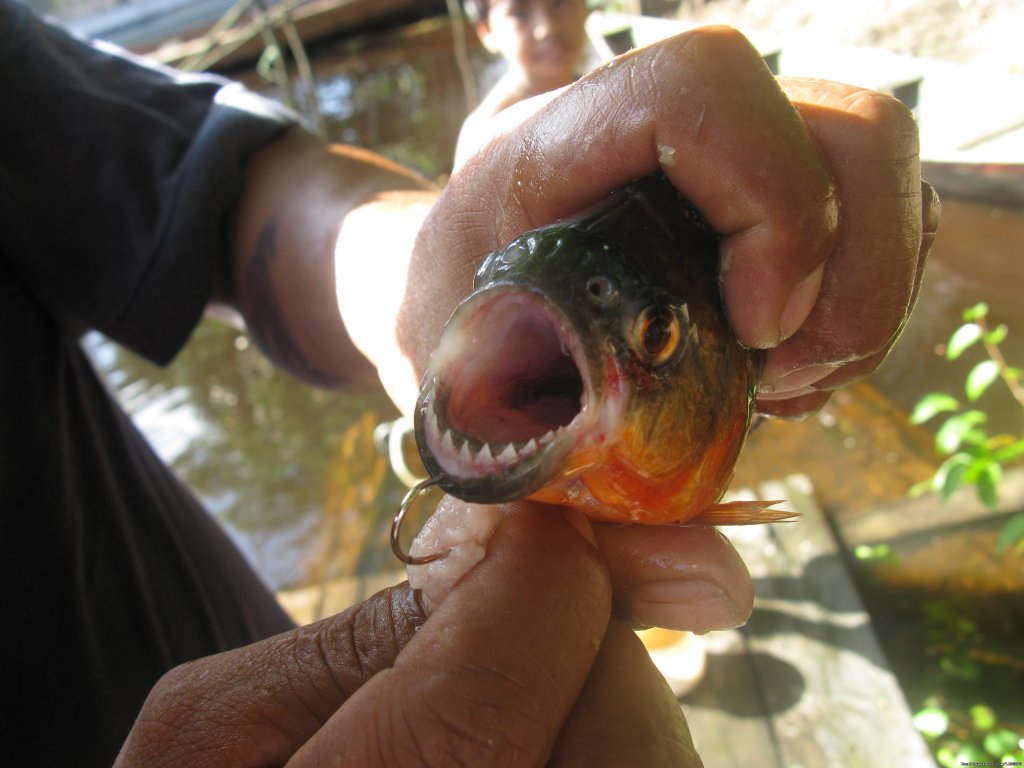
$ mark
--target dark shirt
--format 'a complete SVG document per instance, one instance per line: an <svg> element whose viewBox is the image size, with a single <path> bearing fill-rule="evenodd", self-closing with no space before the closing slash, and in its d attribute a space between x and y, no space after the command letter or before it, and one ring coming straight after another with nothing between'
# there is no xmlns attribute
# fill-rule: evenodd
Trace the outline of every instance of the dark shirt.
<svg viewBox="0 0 1024 768"><path fill-rule="evenodd" d="M215 77L178 76L96 48L44 24L13 0L0 0L0 409L0 606L0 677L3 681L4 752L23 765L69 766L110 765L149 689L161 674L177 663L251 642L290 627L292 623L216 523L161 462L112 398L78 345L81 332L94 328L157 363L168 362L187 340L208 300L225 251L225 217L240 191L244 158L274 137L292 119L283 111Z"/></svg>

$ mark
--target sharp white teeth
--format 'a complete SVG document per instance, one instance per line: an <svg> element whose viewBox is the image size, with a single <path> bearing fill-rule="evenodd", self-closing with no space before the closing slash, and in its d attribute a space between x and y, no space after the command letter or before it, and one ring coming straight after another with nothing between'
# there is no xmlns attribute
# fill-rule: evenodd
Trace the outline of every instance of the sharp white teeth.
<svg viewBox="0 0 1024 768"><path fill-rule="evenodd" d="M433 409L432 405L428 404L426 412L427 434L434 441L440 440L440 427L438 419Z"/></svg>
<svg viewBox="0 0 1024 768"><path fill-rule="evenodd" d="M499 451L497 446L487 443L479 444L474 440L458 435L451 429L442 429L441 422L429 406L425 412L428 434L433 433L433 439L439 446L439 453L449 457L467 469L474 466L479 470L503 465L508 466L536 453L556 439L561 430L552 429L539 438L530 438L525 444L507 443Z"/></svg>

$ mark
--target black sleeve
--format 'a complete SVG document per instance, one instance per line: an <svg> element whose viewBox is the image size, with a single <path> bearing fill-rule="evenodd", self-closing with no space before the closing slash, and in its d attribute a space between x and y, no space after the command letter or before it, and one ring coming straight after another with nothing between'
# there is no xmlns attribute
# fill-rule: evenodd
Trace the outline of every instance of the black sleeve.
<svg viewBox="0 0 1024 768"><path fill-rule="evenodd" d="M241 190L243 160L294 120L286 110L218 77L177 74L101 44L92 44L42 22L16 0L0 0L0 258L8 259L27 290L69 331L95 328L155 362L165 363L183 346L208 300L225 252L225 216Z"/></svg>
<svg viewBox="0 0 1024 768"><path fill-rule="evenodd" d="M223 219L240 189L242 160L291 121L285 113L215 78L183 78L109 54L47 26L12 0L0 0L0 329L0 581L7 586L0 640L0 671L7 694L0 706L8 750L23 766L110 766L154 681L175 664L249 643L294 626L269 590L218 524L158 458L98 378L75 337L85 327L95 327L156 361L167 361L187 338L210 293L224 246Z"/></svg>

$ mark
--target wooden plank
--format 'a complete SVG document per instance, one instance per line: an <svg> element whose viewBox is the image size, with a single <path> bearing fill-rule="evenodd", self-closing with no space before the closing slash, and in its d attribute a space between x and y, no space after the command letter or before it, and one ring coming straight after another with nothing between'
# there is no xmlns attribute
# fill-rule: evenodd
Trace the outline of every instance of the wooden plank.
<svg viewBox="0 0 1024 768"><path fill-rule="evenodd" d="M893 541L904 537L983 520L998 515L1014 512L1024 508L1024 469L1017 468L1006 471L998 489L997 504L991 509L978 498L974 487L962 487L945 504L937 494L933 494L888 505L847 511L838 525L840 537L849 549L863 543L872 544L884 541Z"/></svg>
<svg viewBox="0 0 1024 768"><path fill-rule="evenodd" d="M741 711L741 701L759 700L770 736L762 742L760 754L774 754L778 765L809 767L842 765L851 768L884 765L934 767L934 762L911 722L911 714L896 679L890 671L862 603L840 557L836 543L804 477L796 476L760 487L756 494L738 494L739 498L788 498L790 508L803 514L798 523L725 529L748 565L757 591L753 618L741 632L747 658L733 657L732 664L750 664L750 688L734 691L733 701L721 704L727 713ZM753 764L735 760L731 754L703 753L708 768ZM716 724L727 732L739 723L734 714Z"/></svg>
<svg viewBox="0 0 1024 768"><path fill-rule="evenodd" d="M280 30L286 19L292 23L303 43L307 45L319 39L336 35L348 34L380 24L420 18L444 11L444 5L438 0L311 0L287 0L269 8L267 15L274 30ZM167 44L147 54L162 63L174 66L208 50L223 49L222 53L210 56L215 69L223 69L256 59L262 52L265 45L261 35L265 23L259 18L255 18L223 31L213 39L207 37Z"/></svg>
<svg viewBox="0 0 1024 768"><path fill-rule="evenodd" d="M728 768L732 766L757 766L761 768L783 768L782 756L779 752L746 642L740 631L711 632L701 638L707 653L705 673L699 685L682 699L681 705L688 722L694 743L707 768Z"/></svg>

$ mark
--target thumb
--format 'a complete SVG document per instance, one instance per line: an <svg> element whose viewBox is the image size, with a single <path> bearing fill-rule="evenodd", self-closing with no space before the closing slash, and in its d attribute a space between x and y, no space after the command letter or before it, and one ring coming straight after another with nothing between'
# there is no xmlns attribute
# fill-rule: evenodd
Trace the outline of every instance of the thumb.
<svg viewBox="0 0 1024 768"><path fill-rule="evenodd" d="M485 516L494 513L492 530L485 524L477 540L485 539L486 556L459 577L391 667L379 673L341 707L289 764L295 766L326 764L330 760L358 766L416 766L544 764L585 682L609 622L611 599L609 576L596 551L555 508L520 502L503 508L486 508Z"/></svg>

